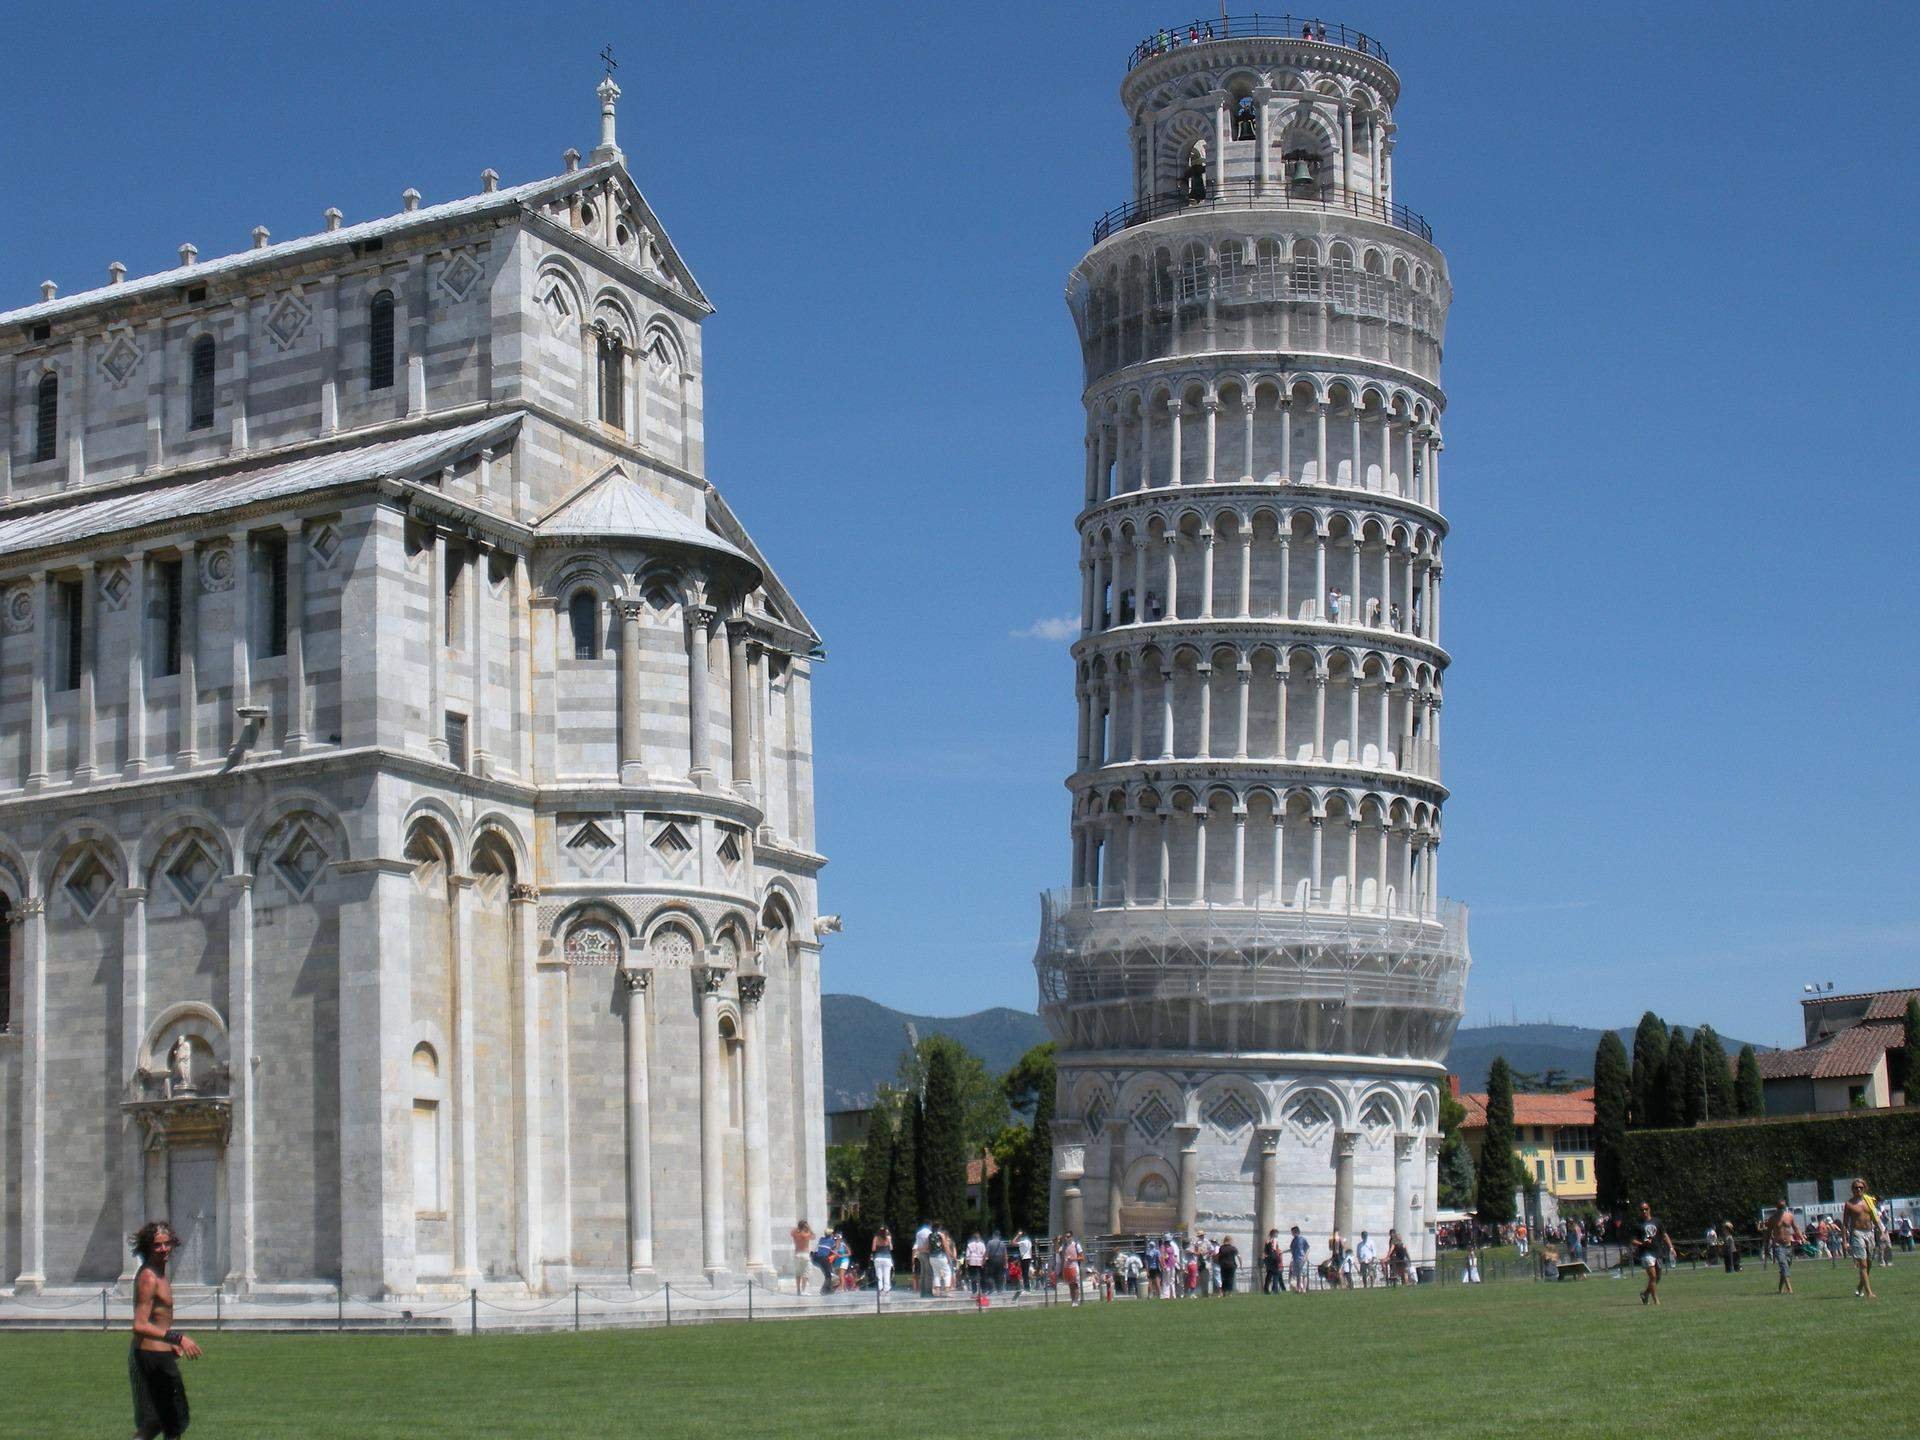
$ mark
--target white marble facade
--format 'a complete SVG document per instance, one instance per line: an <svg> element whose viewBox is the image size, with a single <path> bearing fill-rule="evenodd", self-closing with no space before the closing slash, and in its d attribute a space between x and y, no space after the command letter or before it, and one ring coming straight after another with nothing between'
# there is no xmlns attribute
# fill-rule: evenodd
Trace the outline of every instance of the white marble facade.
<svg viewBox="0 0 1920 1440"><path fill-rule="evenodd" d="M824 1142L810 684L820 639L704 473L701 326L711 308L628 173L615 140L609 81L598 148L548 180L479 194L349 227L330 209L321 232L204 262L185 246L178 268L0 314L0 883L7 987L0 1041L0 1277L22 1293L126 1278L125 1233L147 1215L169 1214L186 1239L178 1278L246 1293L549 1292L572 1283L769 1277L793 1219L825 1212Z"/></svg>
<svg viewBox="0 0 1920 1440"><path fill-rule="evenodd" d="M1092 1236L1169 1230L1232 1233L1250 1257L1267 1229L1299 1225L1322 1255L1327 1233L1403 1231L1416 1257L1431 1256L1442 1063L1463 1007L1468 958L1465 909L1440 898L1441 781L1439 715L1448 656L1441 643L1440 356L1451 285L1428 225L1393 198L1398 78L1371 39L1251 33L1224 35L1136 51L1123 84L1134 198L1102 219L1068 286L1086 380L1081 636L1073 648L1078 712L1070 887L1045 897L1038 965L1042 1010L1060 1044L1054 1225Z"/></svg>

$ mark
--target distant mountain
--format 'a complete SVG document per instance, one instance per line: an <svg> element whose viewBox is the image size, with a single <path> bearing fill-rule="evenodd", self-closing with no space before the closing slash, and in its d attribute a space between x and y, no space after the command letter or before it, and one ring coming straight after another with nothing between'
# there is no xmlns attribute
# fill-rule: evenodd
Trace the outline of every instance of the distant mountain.
<svg viewBox="0 0 1920 1440"><path fill-rule="evenodd" d="M1050 1037L1037 1014L1001 1007L957 1017L913 1016L852 994L829 994L822 997L825 1093L828 1111L862 1108L871 1103L881 1083L892 1083L908 1044L905 1026L911 1022L922 1037L936 1033L952 1037L982 1059L990 1072L1005 1072L1029 1049ZM1603 1030L1568 1025L1526 1024L1461 1028L1454 1037L1447 1063L1467 1091L1485 1091L1487 1073L1495 1056L1504 1055L1515 1071L1538 1075L1553 1069L1583 1081L1591 1078L1595 1052ZM1721 1041L1731 1059L1744 1042L1722 1034ZM1618 1032L1631 1053L1634 1028L1624 1026Z"/></svg>
<svg viewBox="0 0 1920 1440"><path fill-rule="evenodd" d="M870 1105L880 1084L893 1082L908 1042L905 1026L912 1022L921 1038L937 1033L950 1036L982 1059L989 1071L999 1073L1011 1068L1027 1050L1049 1038L1044 1023L1033 1013L998 1007L955 1018L908 1015L858 996L830 993L822 997L823 1060L826 1107L830 1113Z"/></svg>
<svg viewBox="0 0 1920 1440"><path fill-rule="evenodd" d="M1537 1074L1556 1069L1571 1077L1591 1079L1596 1049L1604 1032L1598 1029L1554 1024L1492 1025L1457 1030L1447 1061L1449 1069L1460 1076L1463 1090L1484 1092L1487 1074L1495 1057L1503 1054L1514 1071ZM1721 1034L1720 1040L1731 1060L1745 1042ZM1618 1032L1631 1055L1635 1027L1622 1027ZM1693 1029L1682 1026L1689 1039ZM1756 1051L1773 1048L1756 1044Z"/></svg>

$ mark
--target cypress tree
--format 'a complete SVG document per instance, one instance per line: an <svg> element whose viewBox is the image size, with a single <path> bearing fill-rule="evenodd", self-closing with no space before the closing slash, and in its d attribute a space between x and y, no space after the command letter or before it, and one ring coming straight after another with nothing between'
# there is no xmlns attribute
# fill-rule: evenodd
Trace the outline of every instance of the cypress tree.
<svg viewBox="0 0 1920 1440"><path fill-rule="evenodd" d="M1687 1047L1687 1060L1685 1068L1681 1123L1690 1126L1698 1125L1707 1116L1707 1086L1703 1030L1697 1027Z"/></svg>
<svg viewBox="0 0 1920 1440"><path fill-rule="evenodd" d="M1630 1089L1629 1123L1636 1128L1645 1128L1659 1124L1663 1106L1664 1073L1668 1046L1667 1029L1658 1016L1649 1010L1642 1017L1636 1030L1633 1047Z"/></svg>
<svg viewBox="0 0 1920 1440"><path fill-rule="evenodd" d="M1904 1103L1911 1106L1920 1102L1920 1094L1916 1094L1913 1079L1920 1060L1920 993L1909 997L1904 1017L1902 1047L1889 1050L1888 1061L1890 1090L1903 1092Z"/></svg>
<svg viewBox="0 0 1920 1440"><path fill-rule="evenodd" d="M896 1211L896 1233L903 1231L910 1237L929 1216L925 1186L923 1108L917 1094L910 1094L903 1105L900 1135L896 1145L896 1173L901 1183L896 1186L901 1208Z"/></svg>
<svg viewBox="0 0 1920 1440"><path fill-rule="evenodd" d="M1626 1199L1621 1193L1621 1154L1626 1134L1629 1104L1630 1068L1625 1046L1616 1031L1605 1031L1597 1047L1594 1064L1595 1098L1594 1161L1598 1208L1607 1212L1618 1208Z"/></svg>
<svg viewBox="0 0 1920 1440"><path fill-rule="evenodd" d="M883 1099L870 1112L863 1159L858 1208L859 1230L867 1243L882 1224L890 1224L889 1200L892 1190L895 1143L891 1107Z"/></svg>
<svg viewBox="0 0 1920 1440"><path fill-rule="evenodd" d="M951 1057L944 1048L935 1048L928 1064L920 1130L923 1170L921 1180L930 1218L938 1218L950 1231L969 1224L966 1190L967 1148L965 1138L965 1120L957 1075Z"/></svg>
<svg viewBox="0 0 1920 1440"><path fill-rule="evenodd" d="M1736 1113L1742 1117L1757 1117L1765 1114L1764 1089L1753 1045L1744 1045L1738 1055L1734 1102Z"/></svg>
<svg viewBox="0 0 1920 1440"><path fill-rule="evenodd" d="M1040 1076L1036 1086L1032 1125L1029 1138L1024 1193L1020 1198L1023 1228L1044 1239L1052 1234L1053 1218L1050 1211L1053 1152L1051 1129L1057 1097L1057 1074L1050 1065Z"/></svg>
<svg viewBox="0 0 1920 1440"><path fill-rule="evenodd" d="M1711 1026L1703 1025L1696 1032L1695 1043L1701 1050L1705 1089L1705 1119L1716 1121L1730 1119L1734 1114L1732 1070L1720 1039Z"/></svg>
<svg viewBox="0 0 1920 1440"><path fill-rule="evenodd" d="M1471 1152L1458 1135L1447 1138L1439 1155L1439 1203L1444 1208L1470 1211L1474 1208L1475 1190L1475 1170Z"/></svg>
<svg viewBox="0 0 1920 1440"><path fill-rule="evenodd" d="M1675 1024L1670 1031L1666 1065L1663 1076L1665 1125L1676 1127L1688 1125L1689 1066L1690 1048L1682 1028Z"/></svg>
<svg viewBox="0 0 1920 1440"><path fill-rule="evenodd" d="M1485 1132L1476 1175L1477 1215L1482 1222L1501 1223L1514 1219L1514 1184L1515 1174L1513 1085L1511 1070L1504 1056L1498 1056L1489 1069Z"/></svg>

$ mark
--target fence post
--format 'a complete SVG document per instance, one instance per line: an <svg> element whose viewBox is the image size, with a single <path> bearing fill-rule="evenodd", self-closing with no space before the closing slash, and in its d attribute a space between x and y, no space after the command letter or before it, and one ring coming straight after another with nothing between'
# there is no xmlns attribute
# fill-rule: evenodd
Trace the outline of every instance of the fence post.
<svg viewBox="0 0 1920 1440"><path fill-rule="evenodd" d="M750 1324L754 1318L753 1311L753 1280L749 1278L746 1285L747 1297L747 1319Z"/></svg>
<svg viewBox="0 0 1920 1440"><path fill-rule="evenodd" d="M223 1330L223 1290L217 1287L215 1293L216 1315L216 1331Z"/></svg>
<svg viewBox="0 0 1920 1440"><path fill-rule="evenodd" d="M574 1323L573 1328L577 1334L580 1329L580 1287L576 1283L573 1287L573 1317Z"/></svg>
<svg viewBox="0 0 1920 1440"><path fill-rule="evenodd" d="M671 1288L669 1283L663 1284L663 1293L665 1297L665 1323L670 1329L671 1323Z"/></svg>
<svg viewBox="0 0 1920 1440"><path fill-rule="evenodd" d="M344 1329L344 1284L343 1280L336 1285L336 1331L341 1333Z"/></svg>
<svg viewBox="0 0 1920 1440"><path fill-rule="evenodd" d="M100 1297L101 1303L101 1328L104 1332L109 1328L108 1305L108 1289L103 1287Z"/></svg>
<svg viewBox="0 0 1920 1440"><path fill-rule="evenodd" d="M477 1288L470 1288L470 1334L477 1335Z"/></svg>
<svg viewBox="0 0 1920 1440"><path fill-rule="evenodd" d="M875 1291L875 1295L876 1315L882 1313L882 1290L876 1282Z"/></svg>

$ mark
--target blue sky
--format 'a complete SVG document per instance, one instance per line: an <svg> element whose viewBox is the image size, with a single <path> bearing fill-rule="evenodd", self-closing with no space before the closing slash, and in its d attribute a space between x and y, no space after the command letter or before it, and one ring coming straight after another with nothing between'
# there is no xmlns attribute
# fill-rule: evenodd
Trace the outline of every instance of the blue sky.
<svg viewBox="0 0 1920 1440"><path fill-rule="evenodd" d="M1902 5L1407 5L1370 3L1328 16L1382 36L1403 78L1397 196L1432 220L1456 286L1447 347L1447 781L1443 887L1474 907L1470 1014L1628 1024L1645 1008L1767 1042L1794 1039L1801 984L1829 978L1845 989L1920 982L1915 607L1916 39ZM1018 634L1076 610L1082 417L1075 341L1060 292L1098 214L1125 199L1125 122L1115 97L1129 46L1173 13L1137 5L771 6L234 6L14 9L16 61L0 99L1 306L98 284L112 259L147 274L192 239L204 258L245 247L256 223L283 239L317 229L329 204L356 220L394 211L409 184L433 202L472 192L489 165L509 184L558 171L561 151L595 143L597 52L610 41L621 61L621 140L635 175L720 311L706 327L709 469L828 639L816 693L824 904L848 922L826 953L825 984L926 1013L1031 1003L1036 891L1065 880L1074 719L1066 644Z"/></svg>

